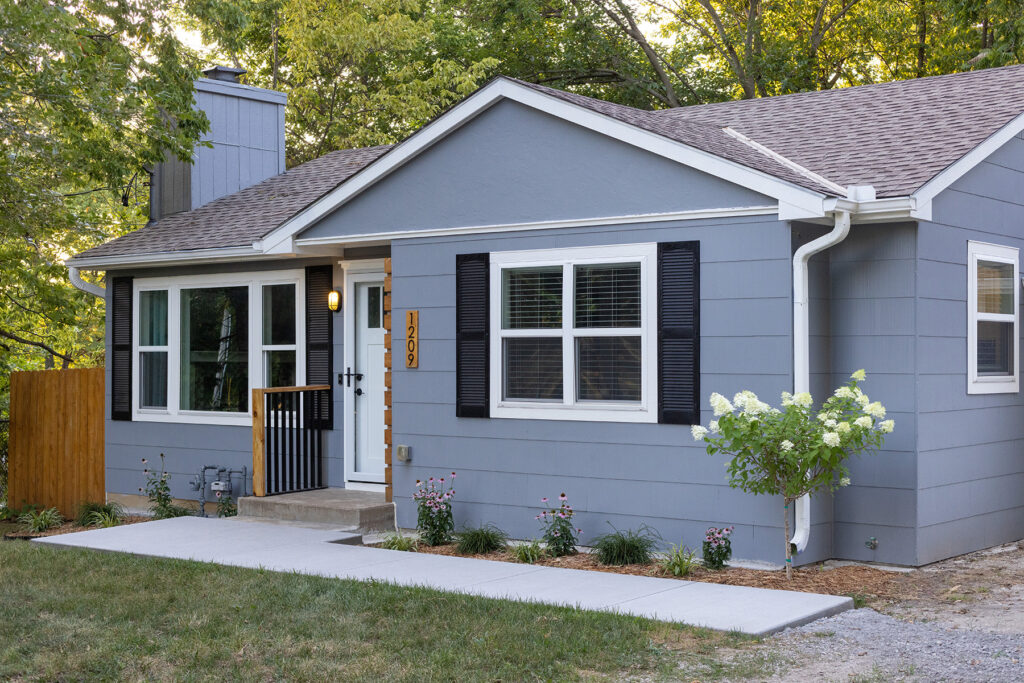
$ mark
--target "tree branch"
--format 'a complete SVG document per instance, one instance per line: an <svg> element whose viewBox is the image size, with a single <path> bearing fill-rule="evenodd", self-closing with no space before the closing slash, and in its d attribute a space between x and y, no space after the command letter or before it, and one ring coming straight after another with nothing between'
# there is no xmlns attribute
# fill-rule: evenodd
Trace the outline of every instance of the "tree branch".
<svg viewBox="0 0 1024 683"><path fill-rule="evenodd" d="M43 342L32 341L0 329L0 338L5 338L23 344L39 348L54 356L61 358L65 363L70 364L74 362L73 358L64 354L58 352L48 345Z"/></svg>

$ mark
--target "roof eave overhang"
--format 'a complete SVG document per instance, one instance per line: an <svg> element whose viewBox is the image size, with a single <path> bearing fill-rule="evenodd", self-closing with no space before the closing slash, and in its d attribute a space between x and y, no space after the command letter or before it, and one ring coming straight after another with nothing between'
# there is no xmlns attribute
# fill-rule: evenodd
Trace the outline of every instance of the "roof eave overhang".
<svg viewBox="0 0 1024 683"><path fill-rule="evenodd" d="M282 258L281 254L273 255L265 254L248 246L181 251L89 257L75 257L67 260L66 265L88 270L109 270L132 267L150 267L204 263L218 263L257 260L271 258Z"/></svg>
<svg viewBox="0 0 1024 683"><path fill-rule="evenodd" d="M475 117L501 100L511 100L681 163L777 200L780 218L784 220L810 219L826 215L824 204L829 195L805 188L586 108L499 77L486 85L348 179L341 185L253 244L254 249L267 254L294 253L299 234Z"/></svg>

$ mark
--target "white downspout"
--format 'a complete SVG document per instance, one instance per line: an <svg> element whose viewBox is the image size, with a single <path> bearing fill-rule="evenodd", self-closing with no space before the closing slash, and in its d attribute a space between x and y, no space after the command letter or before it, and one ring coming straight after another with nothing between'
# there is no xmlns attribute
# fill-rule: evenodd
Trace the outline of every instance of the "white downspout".
<svg viewBox="0 0 1024 683"><path fill-rule="evenodd" d="M69 279L73 286L80 290L94 295L99 298L105 298L105 288L99 286L93 283L90 283L82 279L78 268L72 266L68 266Z"/></svg>
<svg viewBox="0 0 1024 683"><path fill-rule="evenodd" d="M794 393L809 392L809 313L808 309L809 289L808 263L811 257L843 241L850 231L851 217L849 211L837 211L834 215L834 229L827 234L799 247L793 256L793 306ZM790 542L795 545L798 553L802 552L807 546L810 530L810 497L806 495L797 500L795 506L795 532ZM855 188L849 188L848 195L855 195Z"/></svg>

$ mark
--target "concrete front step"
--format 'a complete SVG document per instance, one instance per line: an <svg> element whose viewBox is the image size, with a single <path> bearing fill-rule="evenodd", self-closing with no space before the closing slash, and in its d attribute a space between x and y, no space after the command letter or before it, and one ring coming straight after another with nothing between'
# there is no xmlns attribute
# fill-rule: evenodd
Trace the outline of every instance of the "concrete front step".
<svg viewBox="0 0 1024 683"><path fill-rule="evenodd" d="M386 501L383 493L333 488L319 490L260 497L251 496L238 499L239 516L268 518L279 520L323 524L354 531L368 531L394 529L394 505Z"/></svg>

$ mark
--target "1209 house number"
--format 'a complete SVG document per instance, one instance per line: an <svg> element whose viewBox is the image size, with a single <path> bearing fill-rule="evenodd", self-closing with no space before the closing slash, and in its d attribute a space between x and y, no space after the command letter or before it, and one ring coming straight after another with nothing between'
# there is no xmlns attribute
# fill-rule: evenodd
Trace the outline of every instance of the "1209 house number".
<svg viewBox="0 0 1024 683"><path fill-rule="evenodd" d="M405 366L408 368L418 368L418 335L419 331L418 320L418 310L408 310L406 313L406 332L405 355Z"/></svg>

